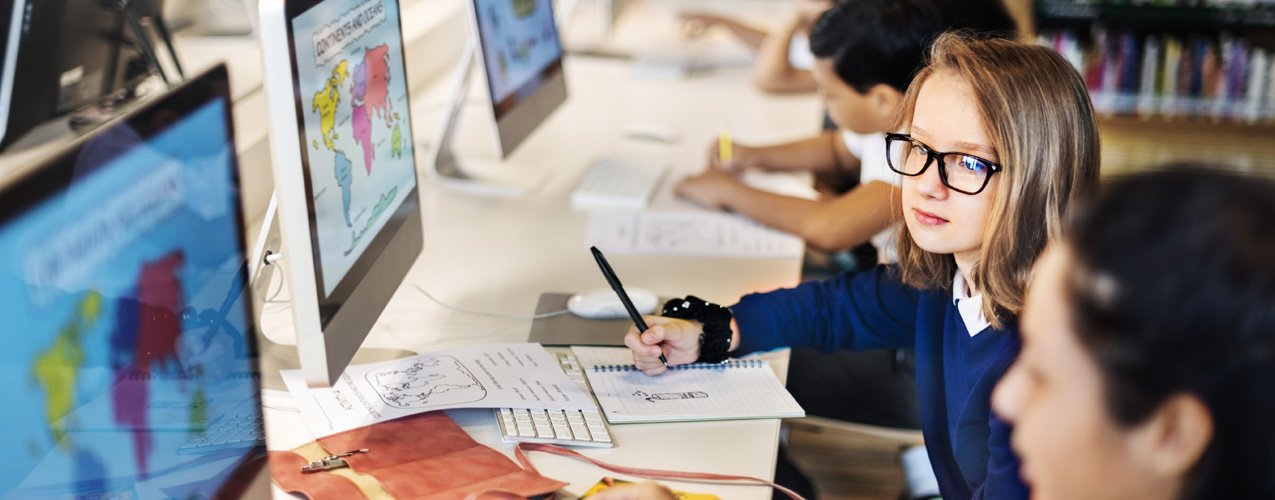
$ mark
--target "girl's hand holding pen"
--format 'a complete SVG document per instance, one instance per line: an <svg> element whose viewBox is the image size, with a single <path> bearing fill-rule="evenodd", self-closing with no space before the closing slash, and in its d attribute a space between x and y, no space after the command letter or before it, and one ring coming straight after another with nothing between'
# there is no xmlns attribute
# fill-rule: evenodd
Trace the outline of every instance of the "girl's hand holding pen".
<svg viewBox="0 0 1275 500"><path fill-rule="evenodd" d="M639 332L636 326L631 326L625 337L625 344L633 351L635 367L648 375L656 375L664 372L668 368L658 359L661 353L665 355L669 366L693 363L699 358L700 344L699 340L704 328L699 322L659 316L643 316L648 328L647 332Z"/></svg>

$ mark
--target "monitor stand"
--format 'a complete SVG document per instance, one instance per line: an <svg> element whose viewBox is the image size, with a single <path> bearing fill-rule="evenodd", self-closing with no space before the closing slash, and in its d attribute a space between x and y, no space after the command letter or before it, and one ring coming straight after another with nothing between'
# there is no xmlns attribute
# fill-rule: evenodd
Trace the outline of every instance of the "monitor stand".
<svg viewBox="0 0 1275 500"><path fill-rule="evenodd" d="M280 250L281 242L277 215L277 194L273 192L246 267L249 285L252 290L254 321L258 326L256 335L260 362L262 388L288 392L287 388L280 375L279 371L300 369L300 355L296 346L277 343L265 337L261 332L261 319L269 297L269 287L274 269L281 257ZM381 348L360 347L348 364L368 364L404 358L419 354L409 350Z"/></svg>
<svg viewBox="0 0 1275 500"><path fill-rule="evenodd" d="M454 137L468 92L470 78L475 64L475 44L471 37L462 53L457 70L458 76L449 105L444 114L444 120L433 143L435 152L430 158L427 174L432 181L446 189L478 195L515 198L526 197L543 185L545 179L543 175L524 183L477 178L464 170L452 147Z"/></svg>
<svg viewBox="0 0 1275 500"><path fill-rule="evenodd" d="M300 370L300 356L296 346L277 343L265 337L258 328L257 339L261 371L261 388L266 389L277 390L287 392L288 390L280 374L280 370ZM410 350L382 348L360 347L348 365L379 363L414 356L419 354Z"/></svg>

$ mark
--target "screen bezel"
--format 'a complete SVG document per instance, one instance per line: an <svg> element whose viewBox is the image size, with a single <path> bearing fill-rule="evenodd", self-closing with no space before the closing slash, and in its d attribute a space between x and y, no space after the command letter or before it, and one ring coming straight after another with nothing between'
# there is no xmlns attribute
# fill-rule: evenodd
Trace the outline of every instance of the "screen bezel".
<svg viewBox="0 0 1275 500"><path fill-rule="evenodd" d="M499 121L516 108L520 104L527 101L547 84L553 82L555 78L563 72L563 59L565 55L565 50L562 45L553 5L553 1L546 1L550 17L556 20L553 24L555 42L558 46L558 57L547 65L529 81L516 88L506 97L497 101L493 78L486 65L486 43L481 33L475 33L479 47L479 60L483 61L482 70L491 102L493 115ZM478 0L468 0L474 16L475 30L484 30L479 9Z"/></svg>
<svg viewBox="0 0 1275 500"><path fill-rule="evenodd" d="M194 77L176 89L79 139L55 155L25 169L0 183L0 225L7 224L50 199L63 193L110 164L117 158L132 152L132 148L117 152L114 156L102 158L93 165L82 165L77 162L82 149L91 141L123 123L130 125L145 141L161 134L180 122L176 121L151 131L138 126L156 113L177 110L177 114L184 116L218 99L222 99L227 142L232 152L236 152L232 112L233 103L228 74L224 64L219 64L201 75ZM256 339L257 327L253 315L252 299L247 273L241 273L236 277L242 290L245 347L254 377L250 377L254 394L261 394L260 353ZM244 493L245 478L252 477L264 464L265 444L258 444L245 453L227 476L214 498L238 498ZM230 161L232 201L236 214L233 218L241 256L247 260L246 229L243 210L241 177L237 154L230 154ZM265 412L258 404L259 413Z"/></svg>
<svg viewBox="0 0 1275 500"><path fill-rule="evenodd" d="M299 139L297 143L306 199L308 226L321 328L325 330L346 303L350 300L359 284L373 268L376 261L391 245L392 240L419 205L420 178L416 178L413 187L399 206L388 218L385 225L373 238L363 252L329 294L325 294L325 286L319 242L308 151L306 145L310 139L306 136L304 103L301 99L300 78L293 25L294 19L327 0L289 0L284 3L284 15L286 38L290 67L296 126ZM407 105L403 111L410 129L411 125L411 97L405 55L400 53ZM401 49L406 53L406 45L402 35L402 5L396 0L379 0L396 3L398 15L396 21Z"/></svg>

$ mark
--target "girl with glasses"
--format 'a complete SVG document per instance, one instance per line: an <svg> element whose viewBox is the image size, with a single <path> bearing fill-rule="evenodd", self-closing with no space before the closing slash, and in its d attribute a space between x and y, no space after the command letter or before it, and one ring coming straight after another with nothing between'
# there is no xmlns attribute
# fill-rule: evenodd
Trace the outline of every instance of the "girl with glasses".
<svg viewBox="0 0 1275 500"><path fill-rule="evenodd" d="M1195 500L1275 498L1275 259L1275 230L1275 182L1216 172L1173 170L1127 179L1104 189L1104 196L1074 219L1063 242L1052 245L1037 265L1022 319L1023 352L994 392L994 410L1014 425L1012 443L1022 460L1022 474L1038 500L1085 499Z"/></svg>
<svg viewBox="0 0 1275 500"><path fill-rule="evenodd" d="M1058 231L1072 200L1092 190L1097 182L1099 155L1098 131L1085 85L1070 63L1048 47L1003 40L974 40L948 32L934 42L927 65L908 87L895 129L905 133L890 140L891 168L904 175L901 201L895 212L904 222L899 244L899 264L762 294L748 295L726 310L690 297L669 302L662 316L649 318L646 333L630 329L626 338L638 368L653 376L668 369L658 356L665 355L669 366L783 347L814 347L824 351L915 347L922 429L944 500L1027 498L1028 491L1018 477L1018 462L1009 445L1009 426L990 412L990 391L1019 353L1018 320L1032 263Z"/></svg>

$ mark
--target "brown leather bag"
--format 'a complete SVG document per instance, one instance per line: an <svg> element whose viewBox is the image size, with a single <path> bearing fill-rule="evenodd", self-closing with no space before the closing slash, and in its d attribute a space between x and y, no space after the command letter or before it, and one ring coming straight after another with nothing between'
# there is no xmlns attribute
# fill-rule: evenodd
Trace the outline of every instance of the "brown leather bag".
<svg viewBox="0 0 1275 500"><path fill-rule="evenodd" d="M500 452L476 442L443 411L434 411L368 426L325 437L290 451L270 451L270 464L273 480L285 491L302 494L313 500L368 498L372 500L390 499L405 500L436 500L472 498L487 492L533 497L551 494L567 484L524 469ZM310 473L301 472L302 467L325 456L361 449L369 450L343 458L350 467Z"/></svg>
<svg viewBox="0 0 1275 500"><path fill-rule="evenodd" d="M541 476L524 454L528 451L538 451L586 461L612 472L650 479L665 479L735 483L750 483L768 486L795 500L802 500L795 492L766 480L744 476L640 468L612 465L561 447L546 444L520 443L515 449L515 456L521 467L499 452L476 442L441 410L402 418L333 435L288 451L270 451L270 466L273 479L285 491L302 494L313 500L365 498L375 500L508 498L513 499L547 497L568 484ZM322 457L362 449L369 451L344 457L350 467L303 474L300 468Z"/></svg>

